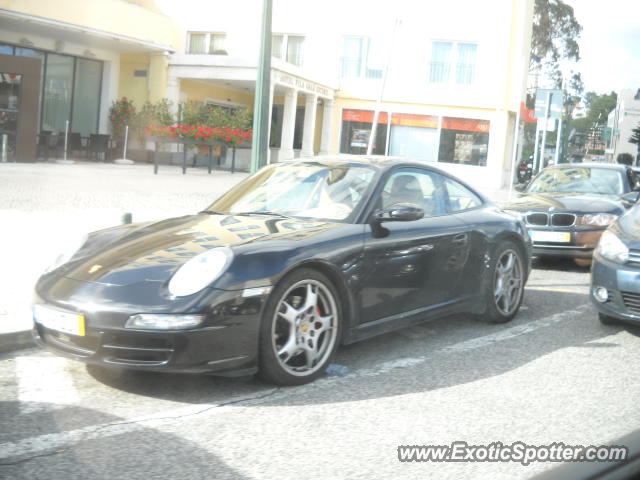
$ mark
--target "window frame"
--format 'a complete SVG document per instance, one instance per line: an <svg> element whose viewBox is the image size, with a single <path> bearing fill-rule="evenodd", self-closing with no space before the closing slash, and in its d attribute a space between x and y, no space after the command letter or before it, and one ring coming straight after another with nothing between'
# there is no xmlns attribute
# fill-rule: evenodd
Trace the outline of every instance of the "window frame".
<svg viewBox="0 0 640 480"><path fill-rule="evenodd" d="M477 56L479 48L479 43L475 41L452 40L432 39L430 43L431 45L427 73L427 82L430 84L451 85L470 86L477 84L477 69L478 65ZM472 80L469 82L462 82L458 81L457 69L459 64L460 54L460 45L475 45L475 56L473 66ZM432 75L434 51L434 43L450 44L451 48L448 59L445 64L447 67L447 78L442 81L433 80Z"/></svg>
<svg viewBox="0 0 640 480"><path fill-rule="evenodd" d="M223 37L225 45L226 43L226 32L216 31L188 31L187 34L186 50L186 54L191 55L225 55L226 53L226 48L217 51L224 51L225 53L216 53L210 52L211 42L212 38L217 35ZM192 34L205 35L205 52L197 53L191 52L191 48Z"/></svg>
<svg viewBox="0 0 640 480"><path fill-rule="evenodd" d="M306 35L301 34L285 33L272 33L272 37L271 42L272 47L271 56L289 64L294 65L300 68L304 66L305 49L306 39ZM288 61L289 39L291 37L301 38L302 40L300 59L300 63L299 64ZM273 43L274 37L281 37L280 50L277 56L273 50Z"/></svg>
<svg viewBox="0 0 640 480"><path fill-rule="evenodd" d="M347 57L343 54L340 58L340 78L379 79L383 77L383 69L368 68L370 52L372 51L373 38L369 36L357 35L342 35L342 52L344 53L345 40L350 39L354 39L361 40L361 56L358 58L359 66L357 75L347 75L343 74L345 62L352 57ZM379 72L374 75L369 75L370 70L372 72Z"/></svg>

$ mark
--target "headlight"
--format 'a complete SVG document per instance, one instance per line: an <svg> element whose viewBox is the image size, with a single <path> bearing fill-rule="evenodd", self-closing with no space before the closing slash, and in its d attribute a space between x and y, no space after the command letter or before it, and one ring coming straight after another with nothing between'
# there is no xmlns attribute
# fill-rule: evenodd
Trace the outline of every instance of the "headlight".
<svg viewBox="0 0 640 480"><path fill-rule="evenodd" d="M231 262L233 257L233 253L231 249L227 247L221 247L204 252L192 258L180 267L170 280L168 287L171 294L177 297L190 295L200 291L218 278L226 269Z"/></svg>
<svg viewBox="0 0 640 480"><path fill-rule="evenodd" d="M603 226L608 226L616 220L619 216L612 214L601 213L599 214L587 214L582 216L580 222L582 225Z"/></svg>
<svg viewBox="0 0 640 480"><path fill-rule="evenodd" d="M125 324L125 328L140 329L163 330L180 330L194 328L200 325L204 319L204 315L182 315L160 314L137 314L130 317Z"/></svg>
<svg viewBox="0 0 640 480"><path fill-rule="evenodd" d="M607 230L602 235L596 250L601 256L612 261L620 263L625 263L628 259L629 249L615 234Z"/></svg>
<svg viewBox="0 0 640 480"><path fill-rule="evenodd" d="M48 273L58 268L67 262L73 257L75 253L79 251L81 247L85 244L88 238L88 235L84 235L72 242L68 242L62 252L58 254L54 261L45 269L44 274Z"/></svg>

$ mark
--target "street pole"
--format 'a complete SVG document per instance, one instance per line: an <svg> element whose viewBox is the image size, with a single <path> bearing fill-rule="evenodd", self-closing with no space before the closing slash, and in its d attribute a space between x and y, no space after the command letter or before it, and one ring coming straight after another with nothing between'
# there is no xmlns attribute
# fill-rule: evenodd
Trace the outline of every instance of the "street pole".
<svg viewBox="0 0 640 480"><path fill-rule="evenodd" d="M272 35L271 31L272 9L272 0L263 0L259 62L257 72L253 118L253 129L251 159L251 173L255 172L267 164L269 142L269 117L271 66L271 45Z"/></svg>
<svg viewBox="0 0 640 480"><path fill-rule="evenodd" d="M547 132L551 100L552 102L552 96L551 92L547 92L546 104L545 111L545 116L544 127L542 135L542 141L540 159L539 165L541 166L540 170L544 168L546 141Z"/></svg>
<svg viewBox="0 0 640 480"><path fill-rule="evenodd" d="M401 21L396 17L395 21L386 63L381 81L381 84L378 97L376 103L372 125L372 126L367 147L367 155L372 155L373 146L376 140L376 133L385 87L388 75L389 66L392 56L394 43L398 27Z"/></svg>

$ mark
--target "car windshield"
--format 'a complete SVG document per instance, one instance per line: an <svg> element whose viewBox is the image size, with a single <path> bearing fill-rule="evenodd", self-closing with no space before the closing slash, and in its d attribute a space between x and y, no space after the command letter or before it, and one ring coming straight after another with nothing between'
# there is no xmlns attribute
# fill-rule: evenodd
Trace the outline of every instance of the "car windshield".
<svg viewBox="0 0 640 480"><path fill-rule="evenodd" d="M622 175L620 171L611 169L601 168L577 167L569 168L551 168L543 171L532 183L528 189L528 193L583 193L609 195L619 195L624 193L623 186Z"/></svg>
<svg viewBox="0 0 640 480"><path fill-rule="evenodd" d="M211 205L206 211L237 214L246 213L278 214L288 216L334 220L346 220L362 200L371 183L376 169L365 165L342 164L330 165L318 163L300 163L288 165L278 165L265 168L241 183Z"/></svg>

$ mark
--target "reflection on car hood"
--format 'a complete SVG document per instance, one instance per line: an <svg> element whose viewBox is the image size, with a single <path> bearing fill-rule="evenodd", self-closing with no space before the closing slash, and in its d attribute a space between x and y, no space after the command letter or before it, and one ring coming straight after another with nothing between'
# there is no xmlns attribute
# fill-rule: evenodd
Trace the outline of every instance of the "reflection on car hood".
<svg viewBox="0 0 640 480"><path fill-rule="evenodd" d="M264 241L276 238L295 241L341 225L336 223L296 220L278 217L257 216L211 215L200 214L171 219L133 229L129 226L122 226L122 235L114 235L116 228L94 234L77 255L61 269L61 274L71 279L121 286L147 281L163 282L169 279L178 268L193 256L216 247L231 246ZM100 238L106 235L112 236L106 244ZM98 248L91 247L98 244Z"/></svg>
<svg viewBox="0 0 640 480"><path fill-rule="evenodd" d="M617 222L611 227L611 230L618 235L629 248L635 250L640 250L640 207L635 207L626 214L619 218Z"/></svg>
<svg viewBox="0 0 640 480"><path fill-rule="evenodd" d="M533 194L526 194L507 203L501 206L504 209L522 211L548 211L552 209L555 211L566 211L579 214L586 213L605 213L622 214L625 210L622 204L616 196L562 193L537 193Z"/></svg>

